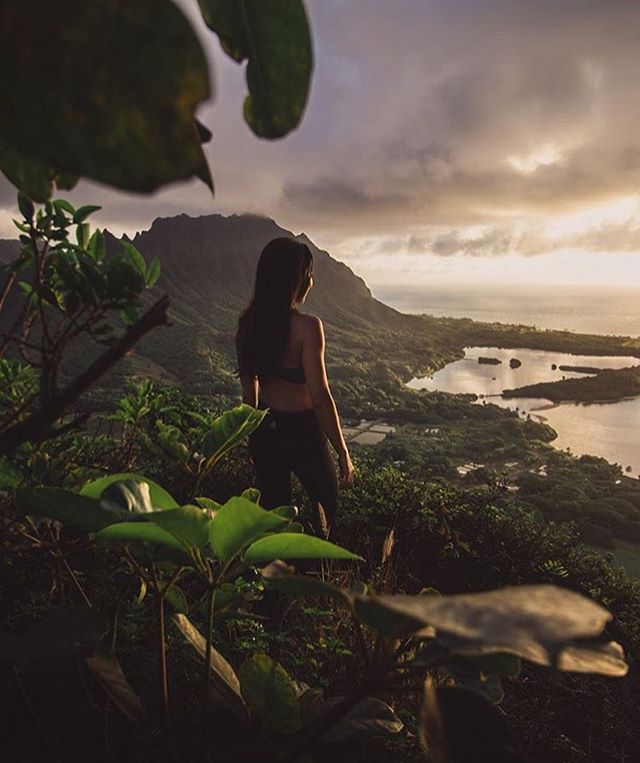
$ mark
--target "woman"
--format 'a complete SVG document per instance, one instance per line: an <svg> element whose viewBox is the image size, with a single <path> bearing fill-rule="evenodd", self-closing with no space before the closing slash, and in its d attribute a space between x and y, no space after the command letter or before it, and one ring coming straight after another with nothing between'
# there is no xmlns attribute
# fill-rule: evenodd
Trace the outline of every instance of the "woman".
<svg viewBox="0 0 640 763"><path fill-rule="evenodd" d="M327 446L327 437L338 454L341 486L353 482L354 469L341 430L336 407L330 391L325 370L323 326L319 318L298 312L313 284L312 272L313 260L309 247L290 238L276 238L266 245L258 263L253 298L239 320L236 345L244 403L270 410L259 428L250 436L249 450L257 472L257 487L261 491L263 507L270 508L291 503L291 471L297 475L314 505L314 527L327 535L335 525L338 485L334 465Z"/></svg>

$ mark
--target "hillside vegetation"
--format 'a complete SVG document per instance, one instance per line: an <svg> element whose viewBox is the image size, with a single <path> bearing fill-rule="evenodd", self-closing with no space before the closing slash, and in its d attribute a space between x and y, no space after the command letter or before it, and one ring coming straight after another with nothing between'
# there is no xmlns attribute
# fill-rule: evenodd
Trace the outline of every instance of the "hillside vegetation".
<svg viewBox="0 0 640 763"><path fill-rule="evenodd" d="M574 458L551 447L555 434L549 426L467 396L411 391L403 383L415 373L447 363L480 337L494 345L528 335L532 343L572 341L583 353L602 346L602 339L402 314L374 300L363 281L315 248L317 287L309 306L328 326L330 378L343 416L392 425L378 446L353 446L358 480L342 493L337 531L330 544L305 533L311 519L306 497L296 482L294 505L267 512L261 506L244 440L263 415L239 402L232 347L236 314L247 298L260 244L282 231L265 218L181 218L156 223L132 243L94 235L79 246L60 244L60 258L80 262L92 277L91 284L55 270L49 288L13 290L2 316L13 319L27 300L49 299L50 335L74 329L75 314L137 313L163 290L172 291L171 323L146 335L100 387L93 387L51 434L25 441L0 462L0 505L3 511L0 658L13 668L1 674L8 709L0 746L13 760L48 760L53 746L64 760L84 760L99 738L104 761L198 758L211 749L221 760L414 761L425 759L417 740L438 706L453 726L445 732L458 761L622 762L639 754L635 723L640 645L640 586L581 541L605 548L636 536L640 527L640 484L600 458ZM42 366L13 353L0 361L2 430L19 432L27 411L44 397ZM96 339L92 335L71 346L61 377L86 366ZM60 228L66 230L77 210L56 207ZM617 338L615 352L637 353L637 341ZM95 277L98 265L112 276L104 281ZM499 623L499 638L481 623ZM492 726L476 730L478 716Z"/></svg>

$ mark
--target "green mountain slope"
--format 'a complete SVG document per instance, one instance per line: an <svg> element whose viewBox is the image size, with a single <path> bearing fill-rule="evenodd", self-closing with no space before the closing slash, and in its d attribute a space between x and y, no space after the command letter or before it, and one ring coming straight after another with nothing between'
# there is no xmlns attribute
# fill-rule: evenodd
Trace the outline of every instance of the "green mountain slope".
<svg viewBox="0 0 640 763"><path fill-rule="evenodd" d="M172 326L158 329L143 340L110 377L107 384L117 388L125 375L140 374L179 384L183 388L197 393L219 392L238 393L234 375L233 339L237 318L250 296L257 261L264 245L276 236L293 236L309 245L314 255L315 284L304 309L323 318L328 340L328 365L330 376L337 381L338 396L348 401L353 414L356 397L375 397L381 386L396 387L413 376L435 370L462 355L465 345L495 345L505 347L526 347L592 354L623 354L640 356L640 339L616 338L531 329L527 327L477 323L471 320L405 315L374 298L363 280L349 268L318 247L303 234L295 235L268 218L254 215L212 215L193 218L186 215L156 219L148 230L137 234L132 241L149 258L158 256L163 270L155 292L170 294ZM10 261L18 251L16 241L0 241L0 263ZM87 363L85 350L70 365ZM2 323L10 321L10 306L2 314ZM109 234L111 247L118 241Z"/></svg>
<svg viewBox="0 0 640 763"><path fill-rule="evenodd" d="M163 268L157 290L170 293L173 326L148 338L137 350L138 359L147 358L178 378L189 387L203 392L211 384L228 386L228 374L233 368L233 338L238 315L250 298L257 261L264 245L274 237L294 235L267 218L249 215L192 217L182 216L156 220L149 230L136 236L133 243L149 258L157 255ZM306 311L319 315L323 320L329 341L329 364L339 375L343 366L381 362L394 366L405 377L410 369L436 367L460 355L459 342L443 320L437 331L430 331L427 319L400 313L375 299L363 280L345 265L314 245L305 235L295 237L309 245L314 255L314 287L305 306Z"/></svg>

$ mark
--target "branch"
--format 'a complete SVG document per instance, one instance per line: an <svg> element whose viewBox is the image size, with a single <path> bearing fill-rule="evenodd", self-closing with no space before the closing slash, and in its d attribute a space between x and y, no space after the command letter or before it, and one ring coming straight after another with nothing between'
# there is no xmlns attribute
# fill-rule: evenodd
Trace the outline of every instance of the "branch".
<svg viewBox="0 0 640 763"><path fill-rule="evenodd" d="M47 438L53 425L80 396L119 361L128 354L140 339L158 325L168 325L167 312L170 298L166 295L159 300L134 324L128 327L124 334L89 366L85 372L73 380L48 402L23 421L3 431L0 446L0 456L6 455L25 442L32 440L39 441Z"/></svg>
<svg viewBox="0 0 640 763"><path fill-rule="evenodd" d="M7 278L3 287L2 292L0 292L0 312L1 312L7 299L8 295L17 279L17 274L13 271Z"/></svg>

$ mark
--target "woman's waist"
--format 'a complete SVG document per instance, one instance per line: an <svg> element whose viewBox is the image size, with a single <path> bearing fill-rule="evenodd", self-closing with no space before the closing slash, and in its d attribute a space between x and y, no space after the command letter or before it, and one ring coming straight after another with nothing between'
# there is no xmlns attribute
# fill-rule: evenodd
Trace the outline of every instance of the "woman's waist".
<svg viewBox="0 0 640 763"><path fill-rule="evenodd" d="M315 410L311 407L294 408L292 409L279 407L261 399L258 402L258 409L264 410L268 411L267 417L276 418L280 418L284 420L288 419L292 420L297 419L316 419Z"/></svg>

